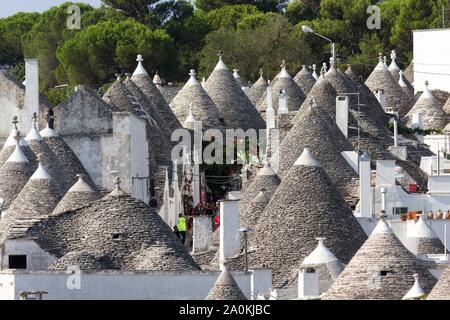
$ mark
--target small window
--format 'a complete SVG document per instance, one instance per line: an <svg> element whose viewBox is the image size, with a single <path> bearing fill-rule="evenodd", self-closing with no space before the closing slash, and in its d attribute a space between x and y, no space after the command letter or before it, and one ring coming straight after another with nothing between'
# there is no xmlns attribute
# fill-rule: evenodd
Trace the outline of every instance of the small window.
<svg viewBox="0 0 450 320"><path fill-rule="evenodd" d="M9 269L26 269L27 267L27 262L26 255L9 255Z"/></svg>
<svg viewBox="0 0 450 320"><path fill-rule="evenodd" d="M123 240L124 238L124 234L122 233L116 233L112 234L112 239L115 240Z"/></svg>
<svg viewBox="0 0 450 320"><path fill-rule="evenodd" d="M399 215L408 213L408 207L393 207L392 209L392 213L395 215Z"/></svg>
<svg viewBox="0 0 450 320"><path fill-rule="evenodd" d="M389 271L382 270L381 272L380 270L380 276L382 277L386 277L388 275Z"/></svg>
<svg viewBox="0 0 450 320"><path fill-rule="evenodd" d="M308 273L315 273L315 269L313 268L306 268L305 272Z"/></svg>

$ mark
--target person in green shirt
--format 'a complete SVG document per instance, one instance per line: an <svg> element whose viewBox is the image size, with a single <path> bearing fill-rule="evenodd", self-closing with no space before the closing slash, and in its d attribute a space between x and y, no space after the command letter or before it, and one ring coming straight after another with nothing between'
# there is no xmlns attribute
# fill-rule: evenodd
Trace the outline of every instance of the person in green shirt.
<svg viewBox="0 0 450 320"><path fill-rule="evenodd" d="M185 245L187 222L185 218L181 213L178 218L176 226L178 230L180 237L181 242Z"/></svg>

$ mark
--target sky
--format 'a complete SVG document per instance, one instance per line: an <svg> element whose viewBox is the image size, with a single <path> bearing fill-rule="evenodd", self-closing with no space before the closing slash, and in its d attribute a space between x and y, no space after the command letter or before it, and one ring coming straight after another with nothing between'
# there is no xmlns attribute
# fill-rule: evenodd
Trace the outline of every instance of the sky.
<svg viewBox="0 0 450 320"><path fill-rule="evenodd" d="M0 0L0 18L8 17L15 14L19 12L41 12L45 11L51 7L59 5L66 2L75 2L86 3L91 5L95 7L99 7L102 1L98 0L72 0L74 1L66 0L10 0Z"/></svg>

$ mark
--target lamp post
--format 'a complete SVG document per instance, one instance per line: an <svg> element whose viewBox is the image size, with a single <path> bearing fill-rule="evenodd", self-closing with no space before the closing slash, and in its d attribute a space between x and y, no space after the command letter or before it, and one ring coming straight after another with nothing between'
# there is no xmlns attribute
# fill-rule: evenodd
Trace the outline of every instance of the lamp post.
<svg viewBox="0 0 450 320"><path fill-rule="evenodd" d="M330 42L331 44L331 54L333 59L333 63L337 62L336 61L336 47L334 42L330 39L322 35L315 32L314 31L311 27L304 25L302 25L302 31L305 33L312 33Z"/></svg>
<svg viewBox="0 0 450 320"><path fill-rule="evenodd" d="M248 271L248 233L252 231L253 230L249 227L241 227L238 232L242 232L244 236L244 249L245 267L245 271Z"/></svg>

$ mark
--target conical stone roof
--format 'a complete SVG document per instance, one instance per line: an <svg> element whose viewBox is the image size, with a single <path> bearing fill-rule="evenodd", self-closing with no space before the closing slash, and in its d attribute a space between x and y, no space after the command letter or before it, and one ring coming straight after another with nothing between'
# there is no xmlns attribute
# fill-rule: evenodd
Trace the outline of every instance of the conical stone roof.
<svg viewBox="0 0 450 320"><path fill-rule="evenodd" d="M382 107L374 95L371 91L365 84L362 77L358 76L352 69L350 64L345 72L345 73L348 78L352 81L353 85L357 88L360 95L360 104L367 104L367 107L361 106L368 111L375 120L384 125L387 121L387 117Z"/></svg>
<svg viewBox="0 0 450 320"><path fill-rule="evenodd" d="M410 82L408 83L414 84L414 62L412 61L405 70L404 73L405 78Z"/></svg>
<svg viewBox="0 0 450 320"><path fill-rule="evenodd" d="M58 204L54 210L53 214L61 213L62 212L79 208L84 206L88 204L93 201L98 200L100 197L99 193L94 190L85 180L85 176L82 174L78 174L78 181L71 187Z"/></svg>
<svg viewBox="0 0 450 320"><path fill-rule="evenodd" d="M264 94L265 93L268 86L268 83L266 79L264 79L262 69L260 71L260 76L258 80L254 83L246 93L248 97L254 106L258 106L261 99Z"/></svg>
<svg viewBox="0 0 450 320"><path fill-rule="evenodd" d="M210 128L217 129L222 129L224 126L223 118L217 107L200 84L195 77L195 70L190 70L190 78L174 98L170 104L170 106L180 122L183 123L189 115L189 111L190 109L197 120L202 122L202 127L205 131Z"/></svg>
<svg viewBox="0 0 450 320"><path fill-rule="evenodd" d="M125 193L120 187L120 182L117 182L114 190L104 198L92 202L84 207L51 216L37 224L27 231L27 236L32 237L43 249L60 259L69 253L82 250L94 256L104 256L108 258L102 269L142 270L168 270L175 271L200 270L180 241L176 238L171 229L151 207ZM58 268L64 269L69 265L61 263L57 263ZM162 252L160 257L155 253Z"/></svg>
<svg viewBox="0 0 450 320"><path fill-rule="evenodd" d="M4 162L5 163L14 151L16 147L16 137L18 132L17 125L18 123L16 115L12 120L13 125L13 129L11 131L0 152L0 168ZM21 138L19 143L22 151L27 158L31 165L34 171L37 167L37 163L35 160L36 155L32 152L27 143L25 139Z"/></svg>
<svg viewBox="0 0 450 320"><path fill-rule="evenodd" d="M413 232L407 237L417 239L417 250L412 250L412 252L419 256L425 256L429 254L445 254L445 249L443 244L434 231L427 225L423 219L423 215L421 215L416 223L415 223Z"/></svg>
<svg viewBox="0 0 450 320"><path fill-rule="evenodd" d="M47 128L41 131L40 134L44 140L65 170L68 176L70 187L78 181L77 174L83 174L85 180L93 189L95 185L89 176L86 170L81 162L78 157L62 138L52 129L47 126Z"/></svg>
<svg viewBox="0 0 450 320"><path fill-rule="evenodd" d="M335 255L338 259L345 263L349 261L365 240L366 236L347 204L320 163L306 147L302 154L296 161L283 180L265 209L255 231L255 245L257 249L250 260L250 264L272 269L273 275L273 282L275 287L288 286L295 280L301 263L316 247L316 237L319 235L328 238L327 246Z"/></svg>
<svg viewBox="0 0 450 320"><path fill-rule="evenodd" d="M272 82L272 105L274 110L277 111L278 110L279 100L278 98L281 90L286 90L285 91L288 96L287 102L289 111L294 111L299 110L306 97L304 93L287 71L284 63L283 62L281 71L276 79ZM267 92L265 92L260 102L258 109L261 112L265 112L267 105Z"/></svg>
<svg viewBox="0 0 450 320"><path fill-rule="evenodd" d="M424 91L420 97L411 109L407 114L404 119L408 126L411 127L414 114L419 113L423 113L422 122L422 129L442 129L449 123L449 118L436 99L428 89L428 82L425 82L426 87Z"/></svg>
<svg viewBox="0 0 450 320"><path fill-rule="evenodd" d="M308 95L316 81L316 80L308 70L307 71L306 65L303 65L301 70L295 75L294 80L301 89L306 96Z"/></svg>
<svg viewBox="0 0 450 320"><path fill-rule="evenodd" d="M398 111L400 117L403 117L409 111L409 107L408 98L402 89L389 71L385 66L380 55L378 64L370 75L367 79L365 83L369 89L373 92L381 89L384 91L386 98L386 104L387 108L392 108Z"/></svg>
<svg viewBox="0 0 450 320"><path fill-rule="evenodd" d="M324 77L320 77L313 86L307 98L302 105L299 112L297 112L292 121L293 124L297 123L298 119L302 117L302 110L307 109L311 103L313 99L317 105L322 107L330 121L335 122L336 116L336 98L337 94L331 83ZM325 72L321 72L322 76Z"/></svg>
<svg viewBox="0 0 450 320"><path fill-rule="evenodd" d="M152 145L150 149L151 157L149 157L158 163L160 165L166 166L171 164L171 156L172 146L171 137L172 133L166 125L164 120L160 116L155 107L147 98L139 87L128 77L124 82L124 84L133 97L127 98L138 101L140 106L138 116L139 116L147 120L147 132L149 141Z"/></svg>
<svg viewBox="0 0 450 320"><path fill-rule="evenodd" d="M247 299L241 290L233 277L229 271L224 267L222 271L211 290L207 295L206 300L247 300Z"/></svg>
<svg viewBox="0 0 450 320"><path fill-rule="evenodd" d="M259 218L259 217L255 211L254 205L257 204L257 206L262 203L268 202L278 187L281 181L278 175L273 170L268 162L266 162L265 166L260 170L250 184L242 194L239 204L240 216L240 225L254 228Z"/></svg>
<svg viewBox="0 0 450 320"><path fill-rule="evenodd" d="M257 130L266 128L265 122L255 108L238 84L220 56L219 61L206 82L204 88L207 93L215 104L223 117L226 127L230 129L241 129L245 130L252 128Z"/></svg>
<svg viewBox="0 0 450 320"><path fill-rule="evenodd" d="M448 265L441 276L439 280L431 291L429 295L427 296L427 300L450 300L450 265Z"/></svg>
<svg viewBox="0 0 450 320"><path fill-rule="evenodd" d="M398 83L399 85L402 89L409 100L409 105L412 107L414 105L415 99L414 92L414 88L406 79L406 78L401 70L399 72L399 78Z"/></svg>
<svg viewBox="0 0 450 320"><path fill-rule="evenodd" d="M18 143L16 143L16 148L6 162L0 167L0 197L3 198L3 210L7 209L26 184L33 173L33 169L25 155L23 153Z"/></svg>
<svg viewBox="0 0 450 320"><path fill-rule="evenodd" d="M449 116L450 114L450 99L449 97L443 107L443 109Z"/></svg>
<svg viewBox="0 0 450 320"><path fill-rule="evenodd" d="M181 128L181 124L176 117L162 95L145 70L142 64L142 56L139 55L137 59L138 65L131 78L132 81L139 87L150 102L154 105L156 110L159 114L160 118L163 119L166 125L170 132L172 132L177 129Z"/></svg>
<svg viewBox="0 0 450 320"><path fill-rule="evenodd" d="M24 219L41 218L51 213L62 197L62 195L58 186L49 174L45 166L43 165L42 156L40 155L40 160L38 168L34 173L14 200L10 206L6 216L0 220L0 231L2 238L7 236L9 228L14 225L16 220Z"/></svg>
<svg viewBox="0 0 450 320"><path fill-rule="evenodd" d="M342 157L341 152L354 150L351 145L329 115L329 112L323 107L314 103L311 97L311 104L302 106L299 117L295 119L294 125L283 140L279 148L279 174L282 178L288 175L289 170L301 154L304 148L309 148L314 155L321 163L341 193L345 196L357 195L356 173L346 160Z"/></svg>
<svg viewBox="0 0 450 320"><path fill-rule="evenodd" d="M238 72L239 72L239 69L233 69L233 76L238 84L241 88L246 85L245 81L242 79Z"/></svg>
<svg viewBox="0 0 450 320"><path fill-rule="evenodd" d="M411 252L407 250L395 235L392 230L382 218L368 239L351 260L335 282L321 299L328 299L349 300L358 299L399 300L410 290L414 283L413 275L417 273L420 277L423 288L426 292L430 291L436 282L434 276L430 273L421 260L415 257Z"/></svg>
<svg viewBox="0 0 450 320"><path fill-rule="evenodd" d="M30 131L25 139L29 147L35 155L41 155L41 162L46 168L54 183L58 188L60 194L64 195L73 183L66 170L58 158L54 153L47 143L37 131L34 126Z"/></svg>

